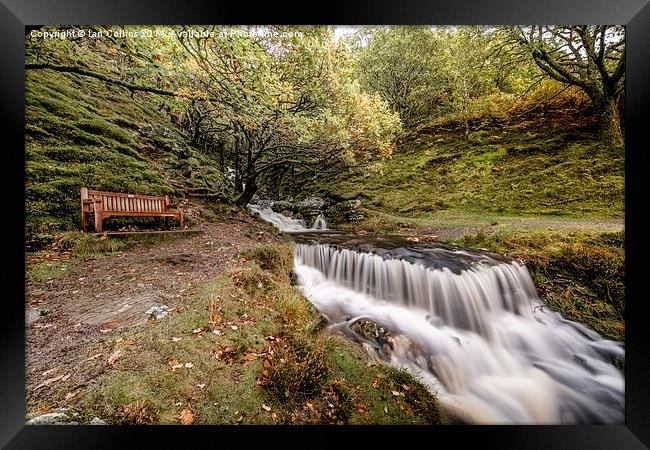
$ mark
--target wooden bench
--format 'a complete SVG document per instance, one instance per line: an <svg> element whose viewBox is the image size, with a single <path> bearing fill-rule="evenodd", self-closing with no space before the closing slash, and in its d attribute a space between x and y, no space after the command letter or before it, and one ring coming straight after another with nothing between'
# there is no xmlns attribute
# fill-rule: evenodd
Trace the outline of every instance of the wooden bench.
<svg viewBox="0 0 650 450"><path fill-rule="evenodd" d="M81 225L82 231L86 231L90 222L90 216L93 215L95 232L102 232L102 220L112 216L135 217L172 217L178 219L183 228L183 208L171 204L168 196L161 197L120 193L97 191L81 187Z"/></svg>

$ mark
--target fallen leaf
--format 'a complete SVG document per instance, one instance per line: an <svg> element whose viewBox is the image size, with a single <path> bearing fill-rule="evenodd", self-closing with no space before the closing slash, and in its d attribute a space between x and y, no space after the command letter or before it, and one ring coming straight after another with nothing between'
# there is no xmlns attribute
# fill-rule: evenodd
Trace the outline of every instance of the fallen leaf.
<svg viewBox="0 0 650 450"><path fill-rule="evenodd" d="M119 337L114 341L117 343L122 342L123 340L123 338Z"/></svg>
<svg viewBox="0 0 650 450"><path fill-rule="evenodd" d="M379 380L377 377L372 384L372 387L376 389L379 387Z"/></svg>
<svg viewBox="0 0 650 450"><path fill-rule="evenodd" d="M113 330L110 328L105 328L103 329L99 329L100 333L105 334L110 332Z"/></svg>
<svg viewBox="0 0 650 450"><path fill-rule="evenodd" d="M174 371L177 369L181 368L184 366L181 364L176 364L172 366L171 365L171 370Z"/></svg>
<svg viewBox="0 0 650 450"><path fill-rule="evenodd" d="M244 361L253 361L257 359L258 357L257 353L252 352L243 356L242 359Z"/></svg>
<svg viewBox="0 0 650 450"><path fill-rule="evenodd" d="M70 378L70 374L66 374L66 375L62 377L64 378L61 378L61 381L65 381Z"/></svg>
<svg viewBox="0 0 650 450"><path fill-rule="evenodd" d="M98 353L94 355L88 358L87 357L87 361L90 361L98 358L104 355L102 354L104 353Z"/></svg>
<svg viewBox="0 0 650 450"><path fill-rule="evenodd" d="M261 405L262 409L263 409L268 412L271 411L271 407L268 406L264 404Z"/></svg>
<svg viewBox="0 0 650 450"><path fill-rule="evenodd" d="M57 370L57 368L53 368L51 369L47 370L41 374L43 375L41 376L46 376Z"/></svg>
<svg viewBox="0 0 650 450"><path fill-rule="evenodd" d="M122 350L116 350L109 356L108 361L109 364L113 365L117 359L119 359L122 355L123 354Z"/></svg>
<svg viewBox="0 0 650 450"><path fill-rule="evenodd" d="M218 336L222 335L221 334L221 331L217 330L214 330L211 332Z"/></svg>
<svg viewBox="0 0 650 450"><path fill-rule="evenodd" d="M400 392L392 390L391 392L393 396L400 396L401 394Z"/></svg>
<svg viewBox="0 0 650 450"><path fill-rule="evenodd" d="M232 330L236 330L239 328L235 325L232 325L231 328Z"/></svg>
<svg viewBox="0 0 650 450"><path fill-rule="evenodd" d="M387 415L388 413L388 409L385 405L384 410L384 411Z"/></svg>
<svg viewBox="0 0 650 450"><path fill-rule="evenodd" d="M202 328L195 328L197 329L193 329L192 332L193 334L197 334L201 332L202 332Z"/></svg>
<svg viewBox="0 0 650 450"><path fill-rule="evenodd" d="M272 413L272 417L273 419L277 419L277 415L274 411L274 413Z"/></svg>
<svg viewBox="0 0 650 450"><path fill-rule="evenodd" d="M175 342L181 341L181 338L179 337L172 337L172 341Z"/></svg>
<svg viewBox="0 0 650 450"><path fill-rule="evenodd" d="M191 425L194 421L194 415L192 411L190 409L186 408L181 412L179 416L179 420L182 425Z"/></svg>
<svg viewBox="0 0 650 450"><path fill-rule="evenodd" d="M207 385L204 383L199 383L201 384L197 384L196 386L201 389L202 389Z"/></svg>
<svg viewBox="0 0 650 450"><path fill-rule="evenodd" d="M192 368L193 366L194 365L190 362L187 363L186 362L184 366L187 368Z"/></svg>
<svg viewBox="0 0 650 450"><path fill-rule="evenodd" d="M76 396L79 392L79 390L72 392L66 394L65 399L65 401L67 401L71 399Z"/></svg>
<svg viewBox="0 0 650 450"><path fill-rule="evenodd" d="M47 386L62 379L64 376L65 375L61 375L48 379L42 383L35 387L35 389L39 389L39 388Z"/></svg>

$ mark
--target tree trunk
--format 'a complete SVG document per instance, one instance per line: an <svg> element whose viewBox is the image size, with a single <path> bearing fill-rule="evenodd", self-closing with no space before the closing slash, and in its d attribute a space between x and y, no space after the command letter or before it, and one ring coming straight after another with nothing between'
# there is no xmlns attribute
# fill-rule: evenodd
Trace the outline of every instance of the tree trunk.
<svg viewBox="0 0 650 450"><path fill-rule="evenodd" d="M241 206L246 206L252 199L258 189L255 179L246 179L245 187L243 191L235 201L236 205Z"/></svg>
<svg viewBox="0 0 650 450"><path fill-rule="evenodd" d="M623 136L621 130L619 113L615 99L611 98L606 98L599 101L598 108L600 115L600 133L603 141L613 146L620 146L624 145Z"/></svg>

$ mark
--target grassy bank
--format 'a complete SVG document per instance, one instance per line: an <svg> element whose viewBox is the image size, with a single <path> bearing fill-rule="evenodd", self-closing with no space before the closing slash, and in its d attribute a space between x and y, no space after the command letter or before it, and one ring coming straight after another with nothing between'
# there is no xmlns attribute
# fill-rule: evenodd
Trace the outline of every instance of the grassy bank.
<svg viewBox="0 0 650 450"><path fill-rule="evenodd" d="M108 86L97 80L44 70L27 72L26 78L25 173L26 177L25 206L27 235L79 229L79 191L81 186L101 190L154 195L168 195L176 199L183 198L188 190L200 188L208 192L215 192L222 188L223 177L215 162L187 144L187 137L180 132L171 115L166 112L165 101L153 95L140 93L133 96L125 89Z"/></svg>
<svg viewBox="0 0 650 450"><path fill-rule="evenodd" d="M371 162L368 166L358 166L340 171L332 177L312 180L314 192L335 201L358 199L367 210L417 220L435 220L439 215L546 216L561 217L622 218L624 210L624 153L622 149L609 147L598 140L591 114L579 111L565 111L561 105L551 105L553 109L544 114L538 112L527 117L480 122L474 125L468 136L452 122L442 121L413 131L402 138L390 158Z"/></svg>
<svg viewBox="0 0 650 450"><path fill-rule="evenodd" d="M166 319L110 336L99 348L87 349L87 364L102 364L109 354L109 367L66 403L83 412L83 417L99 416L110 423L281 424L321 424L437 423L441 421L435 399L422 385L405 372L371 362L363 348L340 337L325 333L319 316L308 301L290 284L292 257L289 245L260 246L246 254L246 264L205 284L194 298ZM64 402L65 391L52 392L51 403L57 406ZM100 360L90 359L99 352L105 356Z"/></svg>

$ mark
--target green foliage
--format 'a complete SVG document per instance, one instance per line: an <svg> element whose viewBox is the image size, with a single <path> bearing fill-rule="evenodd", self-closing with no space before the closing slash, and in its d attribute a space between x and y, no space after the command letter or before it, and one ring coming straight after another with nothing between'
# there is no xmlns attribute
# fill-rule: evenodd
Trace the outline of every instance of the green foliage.
<svg viewBox="0 0 650 450"><path fill-rule="evenodd" d="M516 96L526 94L540 72L530 57L522 56L512 49L507 36L500 28L480 26L435 27L393 26L389 27L368 27L360 29L350 40L355 47L357 55L356 72L363 87L370 92L377 93L398 113L407 127L411 129L418 124L437 117L450 116L466 123L474 116L503 113L502 109L516 100Z"/></svg>
<svg viewBox="0 0 650 450"><path fill-rule="evenodd" d="M624 155L619 151L600 142L592 128L574 122L580 118L566 115L555 119L529 118L525 124L512 126L504 122L488 125L479 123L465 139L460 129L445 125L424 128L409 135L389 159L383 161L381 171L371 171L361 166L352 171L342 170L334 175L304 183L302 187L329 198L357 198L365 208L405 217L427 219L449 210L485 214L544 214L549 215L622 217L624 210Z"/></svg>
<svg viewBox="0 0 650 450"><path fill-rule="evenodd" d="M441 73L436 66L438 62L436 55L441 51L440 44L435 39L435 35L429 28L412 26L361 28L351 40L357 50L356 73L362 85L368 92L377 93L390 105L391 109L399 114L402 120L408 127L429 116L435 107L436 99L442 94L443 86Z"/></svg>
<svg viewBox="0 0 650 450"><path fill-rule="evenodd" d="M322 27L304 27L288 30L278 27L278 36L255 37L240 33L241 29L213 27L210 32L225 34L205 49L200 39L179 37L189 59L186 63L195 76L196 82L189 88L203 96L192 102L189 112L195 137L202 133L200 126L213 130L213 137L204 137L216 147L220 159L234 170L232 181L238 204L245 204L252 198L260 184L273 184L279 172L293 165L315 167L333 160L350 162L371 152L387 155L391 152L395 133L399 130L399 118L391 113L379 97L364 93L351 75L351 55L346 48L333 42L330 31ZM302 33L299 39L291 33Z"/></svg>

